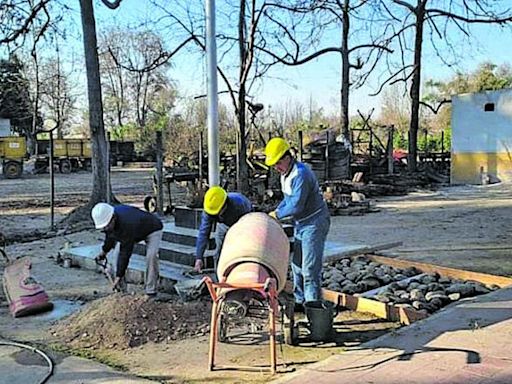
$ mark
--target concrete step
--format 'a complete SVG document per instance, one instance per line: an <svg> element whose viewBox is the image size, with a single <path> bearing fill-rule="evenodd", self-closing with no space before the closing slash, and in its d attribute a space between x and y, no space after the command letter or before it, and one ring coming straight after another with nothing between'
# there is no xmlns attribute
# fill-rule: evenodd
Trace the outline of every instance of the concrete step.
<svg viewBox="0 0 512 384"><path fill-rule="evenodd" d="M196 246L196 241L199 231L195 229L180 227L176 226L174 222L164 224L163 235L162 239L165 241L175 243L192 246ZM208 244L207 249L215 249L215 240L212 235Z"/></svg>
<svg viewBox="0 0 512 384"><path fill-rule="evenodd" d="M168 261L175 263L186 265L193 266L195 261L195 253L196 249L195 246L180 244L172 242L165 241L161 241L160 245L159 254L160 259ZM143 242L135 244L134 253L142 255L146 255L146 244ZM215 250L207 250L205 253L205 257L211 257L215 254Z"/></svg>
<svg viewBox="0 0 512 384"><path fill-rule="evenodd" d="M160 260L160 287L167 291L172 291L174 284L178 281L194 279L186 274L194 269L190 266L175 263L165 260ZM69 249L64 256L72 259L72 265L87 269L94 270L102 274L102 268L97 265L94 259L101 249L101 244L78 247ZM126 278L129 283L139 284L143 284L144 280L144 276L146 268L145 257L135 253L131 256L126 275Z"/></svg>

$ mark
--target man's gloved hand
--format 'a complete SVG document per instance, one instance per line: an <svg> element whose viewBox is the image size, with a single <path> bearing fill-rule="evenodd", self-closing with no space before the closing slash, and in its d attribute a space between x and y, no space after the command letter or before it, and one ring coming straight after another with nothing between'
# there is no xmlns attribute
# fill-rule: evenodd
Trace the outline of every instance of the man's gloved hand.
<svg viewBox="0 0 512 384"><path fill-rule="evenodd" d="M107 261L106 254L102 252L95 257L95 263L100 266L104 268L108 267L107 266Z"/></svg>
<svg viewBox="0 0 512 384"><path fill-rule="evenodd" d="M106 258L106 254L102 251L94 258L99 262L101 262L105 260Z"/></svg>
<svg viewBox="0 0 512 384"><path fill-rule="evenodd" d="M276 220L278 220L276 211L272 211L268 213L269 216Z"/></svg>
<svg viewBox="0 0 512 384"><path fill-rule="evenodd" d="M203 260L201 259L196 259L194 267L194 271L199 272L203 269Z"/></svg>

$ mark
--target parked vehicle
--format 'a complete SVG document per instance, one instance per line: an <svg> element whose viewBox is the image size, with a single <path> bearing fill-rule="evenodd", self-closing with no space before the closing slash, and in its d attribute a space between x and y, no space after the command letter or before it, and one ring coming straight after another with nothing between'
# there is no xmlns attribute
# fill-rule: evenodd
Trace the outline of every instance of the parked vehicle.
<svg viewBox="0 0 512 384"><path fill-rule="evenodd" d="M64 174L68 174L75 171L82 170L90 171L92 168L92 145L90 139L70 138L68 139L55 139L53 142L53 160L59 171ZM0 137L0 159L3 169L4 177L13 179L21 176L23 172L23 162L28 159L26 139L24 137L12 136ZM133 141L110 141L110 161L112 165L117 165L119 161L124 163L137 161L138 157L135 151L135 146ZM30 158L35 160L35 173L41 173L48 172L50 161L50 140L38 140L36 142L36 154Z"/></svg>
<svg viewBox="0 0 512 384"><path fill-rule="evenodd" d="M3 173L6 178L12 179L20 177L23 171L23 162L26 157L26 143L25 138L13 136L7 137L0 137L0 158L2 165Z"/></svg>

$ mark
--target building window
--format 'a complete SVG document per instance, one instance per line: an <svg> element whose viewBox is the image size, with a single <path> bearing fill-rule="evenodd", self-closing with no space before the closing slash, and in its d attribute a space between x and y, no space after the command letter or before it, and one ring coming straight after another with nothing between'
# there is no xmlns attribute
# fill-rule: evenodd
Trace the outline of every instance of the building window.
<svg viewBox="0 0 512 384"><path fill-rule="evenodd" d="M487 112L494 112L495 110L495 104L493 103L486 103L484 106L484 111Z"/></svg>

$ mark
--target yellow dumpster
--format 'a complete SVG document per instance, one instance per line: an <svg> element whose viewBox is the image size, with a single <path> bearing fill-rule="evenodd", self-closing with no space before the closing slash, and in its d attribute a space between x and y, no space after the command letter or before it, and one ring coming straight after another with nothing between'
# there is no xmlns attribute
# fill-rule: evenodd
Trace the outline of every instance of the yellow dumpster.
<svg viewBox="0 0 512 384"><path fill-rule="evenodd" d="M56 139L58 140L54 140L54 145L53 143L54 149L54 157L68 157L67 150L66 140L62 139Z"/></svg>
<svg viewBox="0 0 512 384"><path fill-rule="evenodd" d="M82 156L85 158L91 158L92 156L92 144L90 140L86 139L85 139L83 140L82 141L82 150L83 148Z"/></svg>
<svg viewBox="0 0 512 384"><path fill-rule="evenodd" d="M23 159L26 155L26 142L25 138L21 137L16 137L6 137L0 138L0 157L7 159Z"/></svg>
<svg viewBox="0 0 512 384"><path fill-rule="evenodd" d="M68 139L66 140L67 150L67 155L70 157L81 157L82 155L82 140L80 139Z"/></svg>

